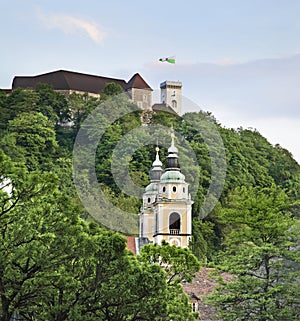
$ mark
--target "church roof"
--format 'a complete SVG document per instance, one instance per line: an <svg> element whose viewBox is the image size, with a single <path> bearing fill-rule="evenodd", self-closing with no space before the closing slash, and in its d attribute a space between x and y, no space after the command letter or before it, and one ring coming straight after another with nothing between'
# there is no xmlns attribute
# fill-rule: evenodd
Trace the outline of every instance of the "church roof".
<svg viewBox="0 0 300 321"><path fill-rule="evenodd" d="M59 70L51 72L34 76L18 76L14 77L12 87L14 89L19 87L24 88L34 89L38 83L46 83L51 85L54 90L65 90L69 91L71 90L91 93L98 94L103 90L106 84L112 82L121 86L125 90L131 88L135 88L148 89L152 90L142 77L137 73L127 83L125 80L121 79L112 78L99 76L64 70Z"/></svg>
<svg viewBox="0 0 300 321"><path fill-rule="evenodd" d="M128 81L127 85L127 89L133 88L140 89L147 89L152 91L151 87L147 84L145 80L141 77L139 73L137 73L132 76L132 78Z"/></svg>
<svg viewBox="0 0 300 321"><path fill-rule="evenodd" d="M161 179L160 177L160 182L163 183L185 183L185 176L179 171L169 170L162 174Z"/></svg>

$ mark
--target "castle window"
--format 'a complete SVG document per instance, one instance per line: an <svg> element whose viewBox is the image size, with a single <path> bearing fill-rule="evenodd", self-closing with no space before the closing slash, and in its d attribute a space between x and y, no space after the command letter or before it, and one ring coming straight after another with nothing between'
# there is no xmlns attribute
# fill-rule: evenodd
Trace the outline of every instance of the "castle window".
<svg viewBox="0 0 300 321"><path fill-rule="evenodd" d="M147 102L147 95L144 94L143 97L143 101L146 102Z"/></svg>
<svg viewBox="0 0 300 321"><path fill-rule="evenodd" d="M185 193L185 187L183 187L183 193Z"/></svg>
<svg viewBox="0 0 300 321"><path fill-rule="evenodd" d="M163 190L163 192L166 192L166 187L164 185Z"/></svg>
<svg viewBox="0 0 300 321"><path fill-rule="evenodd" d="M172 108L175 109L177 108L177 101L176 100L172 100Z"/></svg>
<svg viewBox="0 0 300 321"><path fill-rule="evenodd" d="M150 203L151 199L149 197L148 199L148 203Z"/></svg>
<svg viewBox="0 0 300 321"><path fill-rule="evenodd" d="M175 193L177 189L176 190L176 186L173 186L173 192Z"/></svg>
<svg viewBox="0 0 300 321"><path fill-rule="evenodd" d="M169 230L170 234L179 234L180 232L180 226L181 224L180 219L180 215L178 213L174 212L170 214L169 219Z"/></svg>

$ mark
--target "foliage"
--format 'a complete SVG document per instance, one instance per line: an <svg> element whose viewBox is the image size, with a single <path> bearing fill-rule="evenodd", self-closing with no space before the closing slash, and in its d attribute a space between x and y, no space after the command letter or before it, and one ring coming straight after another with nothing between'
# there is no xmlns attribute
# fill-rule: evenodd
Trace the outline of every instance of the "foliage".
<svg viewBox="0 0 300 321"><path fill-rule="evenodd" d="M137 147L137 140L131 130L141 126L141 112L136 110L121 87L109 84L98 97L75 94L64 96L45 84L39 84L35 90L14 89L10 95L0 92L0 200L1 256L0 281L2 320L8 320L15 310L26 320L148 320L170 319L175 320L193 319L186 295L182 293L180 282L191 279L198 266L195 258L188 250L182 251L165 244L161 247L145 247L138 259L127 253L124 238L116 233L106 231L93 223L87 224L78 217L89 217L76 195L72 175L72 154L73 144L79 129L84 129L88 139L93 140L104 130L98 144L96 155L96 174L102 189L115 206L132 213L139 213L140 199L128 196L122 188L128 186L126 178L120 188L112 178L112 161L119 177L125 177L124 161L128 162L130 179L141 188L149 183L148 173L155 156L153 145ZM151 123L174 128L177 134L180 161L185 162L187 148L181 144L185 139L197 157L197 164L183 170L194 200L192 252L202 262L210 264L214 262L234 276L233 281L219 289L213 300L220 308L224 319L257 320L296 320L299 309L299 287L295 280L299 279L298 252L294 251L297 238L299 210L300 167L287 150L278 145L273 146L256 130L239 128L235 130L222 127L209 112L187 113L183 118L166 112L147 112ZM217 137L210 130L210 124L214 125L222 137L226 153L227 171L223 192L212 212L202 220L201 212L211 181L212 165L207 141L211 145L213 153L218 151ZM113 160L113 150L126 134L126 146L117 160ZM83 142L79 161L84 164L90 160ZM83 188L94 193L88 188L88 170L82 180ZM160 153L161 161L165 161L166 149L162 147ZM164 145L161 136L158 131L159 144ZM91 121L89 126L85 126L87 118ZM196 175L199 179L199 188L196 184ZM201 133L196 128L204 129Z"/></svg>
<svg viewBox="0 0 300 321"><path fill-rule="evenodd" d="M200 263L190 250L169 245L167 242L163 242L161 246L155 245L144 245L138 258L143 264L150 263L162 267L166 274L167 283L169 295L167 309L169 318L174 321L187 320L191 321L197 318L197 313L192 313L188 295L183 291L181 283L186 282L191 283L195 273L199 271L200 267Z"/></svg>
<svg viewBox="0 0 300 321"><path fill-rule="evenodd" d="M225 251L220 254L221 258L219 268L232 274L234 278L231 282L223 284L211 297L211 302L216 305L223 320L257 320L261 321L272 320L299 320L300 302L299 281L300 277L299 270L300 254L297 248L299 244L299 221L292 217L289 209L292 205L284 192L274 185L266 188L252 187L245 187L237 188L230 196L226 207L222 210L221 219L226 226Z"/></svg>
<svg viewBox="0 0 300 321"><path fill-rule="evenodd" d="M169 318L174 312L173 308L167 308L171 302L177 314L187 315L190 320L194 320L187 298L179 287L168 288L167 274L159 265L139 260L125 249L125 239L120 234L102 229L95 223L86 223L78 218L78 209L70 199L57 190L57 178L52 174L32 171L28 172L25 167L13 162L0 150L1 187L0 192L0 286L0 321L9 321L14 313L27 320L69 321L74 320L158 320ZM185 265L189 263L185 256ZM197 264L191 260L191 266Z"/></svg>

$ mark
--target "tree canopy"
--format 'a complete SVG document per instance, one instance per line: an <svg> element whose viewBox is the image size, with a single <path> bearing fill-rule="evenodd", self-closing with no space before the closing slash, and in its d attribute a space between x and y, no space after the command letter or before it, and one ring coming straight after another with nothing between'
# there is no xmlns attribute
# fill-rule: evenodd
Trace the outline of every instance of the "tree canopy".
<svg viewBox="0 0 300 321"><path fill-rule="evenodd" d="M24 320L159 320L163 319L182 320L194 320L196 316L192 313L187 295L182 290L181 283L191 281L199 266L198 258L202 265L209 264L232 275L232 282L226 284L220 280L221 286L210 301L218 307L223 320L297 320L299 308L299 215L300 167L289 151L278 145L273 146L256 129L225 129L211 114L206 112L188 113L181 117L165 112L147 111L147 125L141 123L145 114L132 105L128 98L118 86L109 84L98 98L74 93L66 97L43 83L34 90L14 89L10 95L0 94L0 321L9 321L14 313ZM141 203L140 198L127 195L122 186L128 186L126 179L118 186L112 175L112 162L122 178L124 170L121 166L126 160L131 180L142 189L149 183L149 171L155 156L154 146L150 144L136 148L137 140L132 131L138 127L158 124L175 129L182 162L189 158L181 152L188 150L181 144L184 140L195 154L197 163L183 169L193 197L193 236L190 249L179 249L166 244L160 246L146 245L137 258L126 250L126 239L122 235L108 230L89 215L77 196L72 175L72 154L74 141L79 130L84 129L89 139L93 139L104 129L95 154L95 169L98 182L108 199L117 207L138 214ZM211 160L211 155L218 155L218 134L222 139L226 156L226 176L222 194L216 199L209 200L215 204L210 214L203 218L203 206L212 181L212 169L216 176L222 178L224 165L220 159ZM166 162L167 144L159 130L157 134L161 160ZM127 148L119 158L115 158L114 151L119 142L126 134ZM83 174L81 183L92 199L94 191L88 187L88 171ZM79 160L84 164L89 158L84 145ZM98 106L105 103L105 114L97 114ZM91 119L88 127L85 121L94 110L97 117ZM210 131L213 125L218 133ZM148 132L143 139L152 136ZM106 213L109 218L114 213Z"/></svg>

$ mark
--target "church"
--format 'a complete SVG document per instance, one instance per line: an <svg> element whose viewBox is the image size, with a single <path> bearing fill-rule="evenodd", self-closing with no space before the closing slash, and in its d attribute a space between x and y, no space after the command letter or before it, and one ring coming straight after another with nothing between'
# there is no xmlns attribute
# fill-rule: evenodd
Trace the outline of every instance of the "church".
<svg viewBox="0 0 300 321"><path fill-rule="evenodd" d="M156 158L153 163L150 172L150 183L145 189L142 206L139 215L139 237L144 240L160 245L164 240L170 244L183 248L188 247L192 232L192 206L193 202L188 190L188 184L185 180L185 176L181 172L179 163L178 150L175 144L175 136L172 130L171 137L171 144L168 150L168 154L165 169L159 157L159 148L156 146Z"/></svg>
<svg viewBox="0 0 300 321"><path fill-rule="evenodd" d="M192 232L192 224L191 213L193 204L188 189L188 185L181 171L179 163L178 150L175 145L175 136L172 132L166 165L164 167L159 157L159 147L156 148L156 158L153 163L150 173L150 184L147 186L143 195L143 201L139 216L139 237L128 237L127 246L132 249L134 253L138 253L141 246L146 243L153 243L160 244L164 241L179 247L188 247ZM181 115L182 107L182 83L178 81L165 81L160 84L160 103L152 103L152 94L153 90L143 78L140 74L136 73L128 80L99 76L64 70L58 70L43 74L32 76L18 76L14 77L12 85L12 90L18 88L31 89L35 89L37 84L44 83L51 85L55 91L68 95L75 93L81 94L86 93L91 96L100 97L102 91L108 83L114 83L120 86L133 102L144 111L166 111Z"/></svg>

